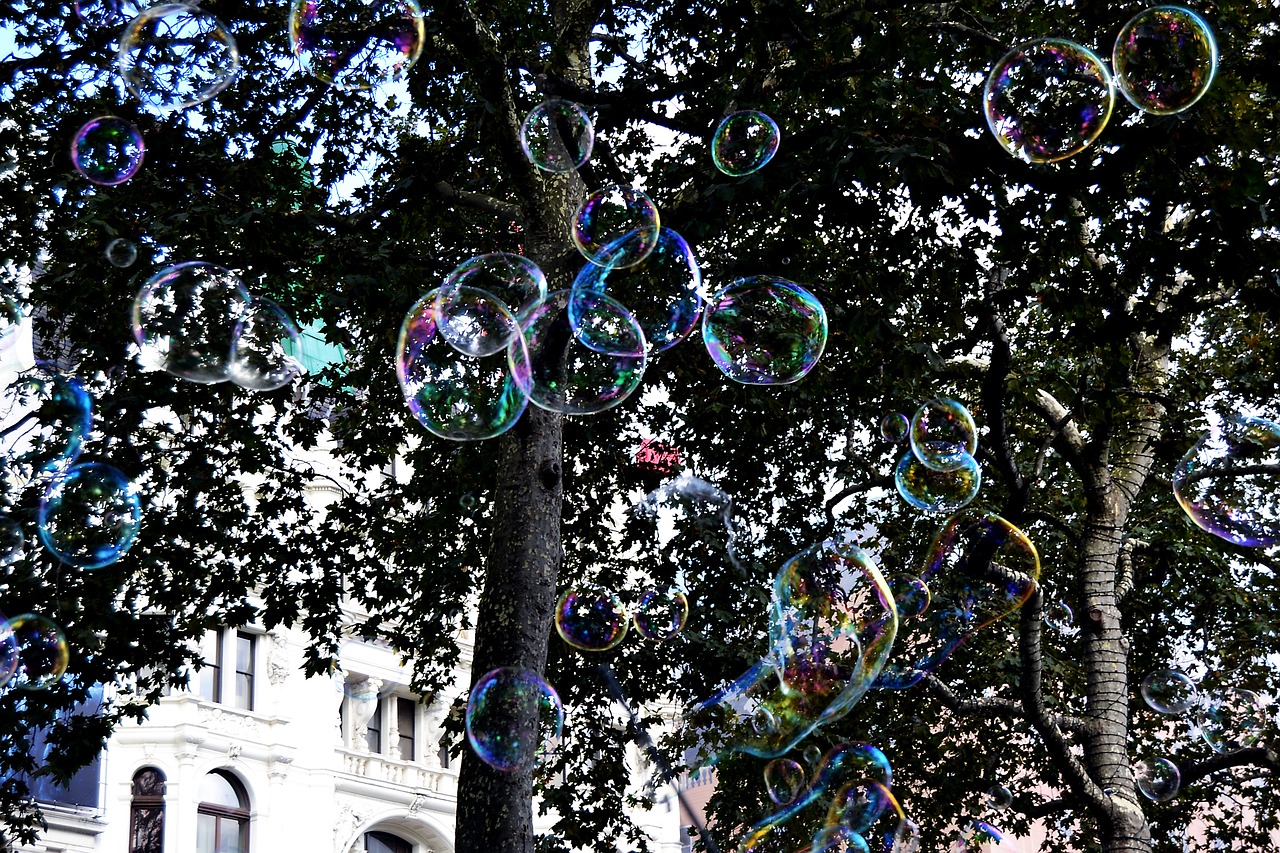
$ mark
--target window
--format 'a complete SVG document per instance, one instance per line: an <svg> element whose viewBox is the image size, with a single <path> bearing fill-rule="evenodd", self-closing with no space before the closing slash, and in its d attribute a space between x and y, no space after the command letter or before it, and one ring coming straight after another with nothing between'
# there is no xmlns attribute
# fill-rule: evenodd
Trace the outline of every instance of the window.
<svg viewBox="0 0 1280 853"><path fill-rule="evenodd" d="M201 650L205 663L198 673L197 695L208 701L218 703L229 702L233 707L245 710L253 710L255 705L255 669L256 635L243 631L216 630L207 634ZM233 650L234 660L228 659Z"/></svg>
<svg viewBox="0 0 1280 853"><path fill-rule="evenodd" d="M99 806L100 798L102 753L99 753L85 766L73 773L68 780L41 773L32 775L16 774L25 782L32 797L41 802L69 806L95 808ZM44 768L55 759L56 744L49 742L50 727L43 727L30 732L28 750L38 768ZM60 724L70 724L71 718L78 716L97 716L101 707L104 688L100 685L92 685L84 701L76 703L70 710L58 712L57 717Z"/></svg>
<svg viewBox="0 0 1280 853"><path fill-rule="evenodd" d="M412 761L416 759L415 744L415 733L417 704L414 700L403 697L396 697L396 704L398 739L398 753L401 760Z"/></svg>
<svg viewBox="0 0 1280 853"><path fill-rule="evenodd" d="M235 707L248 710L254 710L254 635L240 631L236 636Z"/></svg>
<svg viewBox="0 0 1280 853"><path fill-rule="evenodd" d="M211 702L220 703L222 699L221 680L222 664L224 656L224 640L222 631L214 631L207 634L202 649L202 656L207 664L199 672L199 686L198 695Z"/></svg>
<svg viewBox="0 0 1280 853"><path fill-rule="evenodd" d="M133 777L131 808L130 839L130 853L162 853L163 848L165 777L159 769L147 767L139 770Z"/></svg>
<svg viewBox="0 0 1280 853"><path fill-rule="evenodd" d="M366 853L412 853L413 845L403 839L385 832L369 832L364 835Z"/></svg>
<svg viewBox="0 0 1280 853"><path fill-rule="evenodd" d="M249 800L242 784L228 772L216 770L206 775L202 780L199 793L200 801L197 811L196 840L196 853L249 853Z"/></svg>
<svg viewBox="0 0 1280 853"><path fill-rule="evenodd" d="M372 754L382 754L382 718L385 705L380 697L368 722L366 733L366 747Z"/></svg>

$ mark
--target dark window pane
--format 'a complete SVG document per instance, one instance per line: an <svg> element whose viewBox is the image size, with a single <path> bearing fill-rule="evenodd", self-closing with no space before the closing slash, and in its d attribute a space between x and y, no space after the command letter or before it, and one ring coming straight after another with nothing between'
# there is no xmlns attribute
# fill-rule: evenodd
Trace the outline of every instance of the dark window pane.
<svg viewBox="0 0 1280 853"><path fill-rule="evenodd" d="M366 853L412 853L412 845L407 841L385 832L371 832L365 834L365 847Z"/></svg>
<svg viewBox="0 0 1280 853"><path fill-rule="evenodd" d="M254 636L241 632L236 636L236 668L235 691L235 707L248 710L253 710L254 674L254 663L253 656Z"/></svg>
<svg viewBox="0 0 1280 853"><path fill-rule="evenodd" d="M382 750L381 722L383 710L383 701L379 699L375 708L374 712L370 718L368 724L366 738L366 744L367 748L371 753L380 754Z"/></svg>
<svg viewBox="0 0 1280 853"><path fill-rule="evenodd" d="M402 760L411 761L415 759L415 733L417 704L413 700L397 696L397 724L399 739L398 748L399 756Z"/></svg>
<svg viewBox="0 0 1280 853"><path fill-rule="evenodd" d="M215 631L208 635L202 651L206 664L198 673L199 680L198 693L200 697L212 702L222 702L221 675L224 653L224 643L222 631Z"/></svg>

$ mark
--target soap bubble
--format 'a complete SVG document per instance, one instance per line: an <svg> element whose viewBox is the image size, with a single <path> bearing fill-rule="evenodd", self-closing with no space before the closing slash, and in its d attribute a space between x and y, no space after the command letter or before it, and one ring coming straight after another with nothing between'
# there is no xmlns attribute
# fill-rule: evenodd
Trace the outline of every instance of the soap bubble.
<svg viewBox="0 0 1280 853"><path fill-rule="evenodd" d="M759 735L766 736L771 735L778 730L778 721L776 716L769 708L761 706L755 709L750 718L751 727L754 732Z"/></svg>
<svg viewBox="0 0 1280 853"><path fill-rule="evenodd" d="M910 422L906 415L901 413L893 413L887 415L882 419L880 427L882 437L887 441L897 444L907 439L910 426Z"/></svg>
<svg viewBox="0 0 1280 853"><path fill-rule="evenodd" d="M581 105L560 99L550 99L540 104L527 114L520 129L520 141L524 153L535 166L545 171L557 173L569 172L581 166L589 159L594 143L594 130L590 119Z"/></svg>
<svg viewBox="0 0 1280 853"><path fill-rule="evenodd" d="M711 151L714 164L721 172L734 177L749 175L763 168L777 152L780 141L780 132L776 123L768 116L758 111L746 110L732 113L724 117L718 125L711 142Z"/></svg>
<svg viewBox="0 0 1280 853"><path fill-rule="evenodd" d="M898 575L889 579L888 583L893 595L900 619L918 616L928 608L931 600L931 594L927 584L918 577L907 575Z"/></svg>
<svg viewBox="0 0 1280 853"><path fill-rule="evenodd" d="M639 264L616 266L609 262L613 249L607 246L602 254L605 264L587 263L578 274L573 285L574 291L606 293L628 309L637 320L652 353L665 351L687 337L696 324L702 307L700 268L689 246L678 233L664 226L653 251ZM576 331L580 328L578 313L579 300L569 302L570 320ZM625 242L622 251L625 257L628 251Z"/></svg>
<svg viewBox="0 0 1280 853"><path fill-rule="evenodd" d="M928 513L951 513L967 505L976 497L981 485L981 469L975 459L966 453L961 456L961 467L956 470L943 472L928 467L909 451L903 454L895 468L895 485L899 494L909 505Z"/></svg>
<svg viewBox="0 0 1280 853"><path fill-rule="evenodd" d="M527 347L512 346L508 354L514 375L531 401L543 409L570 414L596 414L620 404L639 386L647 363L646 343L641 329L625 308L606 295L588 292L575 294L567 289L549 294L546 300L532 308L521 320ZM568 307L571 299L579 301L580 329L572 329Z"/></svg>
<svg viewBox="0 0 1280 853"><path fill-rule="evenodd" d="M715 364L729 378L744 384L769 385L793 383L804 377L816 364L825 349L828 330L827 314L821 302L805 288L785 279L767 276L753 276L736 280L708 300L702 326L704 342Z"/></svg>
<svg viewBox="0 0 1280 853"><path fill-rule="evenodd" d="M682 520L698 523L711 522L723 527L725 534L725 551L732 565L740 571L746 572L736 553L736 531L732 518L732 496L700 478L687 474L682 475L648 493L634 508L637 513L655 519L671 520L673 525Z"/></svg>
<svg viewBox="0 0 1280 853"><path fill-rule="evenodd" d="M940 666L963 643L980 630L1018 610L1036 590L1040 572L1038 552L1023 531L998 515L968 510L948 520L931 544L921 576L933 595L927 618L907 622L895 649L895 660L885 667L875 686L897 690L911 687Z"/></svg>
<svg viewBox="0 0 1280 853"><path fill-rule="evenodd" d="M275 390L290 384L305 372L305 367L289 353L300 351L299 331L291 317L275 302L264 297L254 297L235 329L228 368L228 378L241 387L252 390Z"/></svg>
<svg viewBox="0 0 1280 853"><path fill-rule="evenodd" d="M445 279L437 295L438 309L447 316L464 287L479 289L499 300L517 318L547 296L547 282L544 274L534 262L524 256L502 252L495 252L472 257L455 268ZM452 342L454 337L446 335Z"/></svg>
<svg viewBox="0 0 1280 853"><path fill-rule="evenodd" d="M837 824L820 828L813 837L810 853L870 853L870 848L864 837L856 831L844 825Z"/></svg>
<svg viewBox="0 0 1280 853"><path fill-rule="evenodd" d="M946 398L936 398L927 402L918 409L911 421L909 435L910 446L913 453L924 465L934 470L946 472L959 470L968 466L970 459L977 452L977 428L972 416L962 403Z"/></svg>
<svg viewBox="0 0 1280 853"><path fill-rule="evenodd" d="M979 820L972 820L961 832L952 848L953 853L977 853L981 850L985 849L985 845L1000 845L1003 840L1003 832L997 827L987 822Z"/></svg>
<svg viewBox="0 0 1280 853"><path fill-rule="evenodd" d="M803 749L801 754L805 764L816 771L820 768L824 755L822 749L815 744L810 744Z"/></svg>
<svg viewBox="0 0 1280 853"><path fill-rule="evenodd" d="M142 512L138 490L124 474L115 468L101 463L81 463L71 467L48 487L41 503L38 517L40 538L46 549L63 562L85 569L97 569L115 562L132 546L140 527Z"/></svg>
<svg viewBox="0 0 1280 853"><path fill-rule="evenodd" d="M1221 753L1231 753L1253 745L1260 739L1266 720L1263 707L1257 694L1252 691L1238 688L1226 688L1204 695L1197 709L1197 718L1203 739L1215 751Z"/></svg>
<svg viewBox="0 0 1280 853"><path fill-rule="evenodd" d="M1199 700L1199 691L1189 677L1177 670L1163 669L1147 673L1140 684L1140 693L1148 706L1159 713L1177 715L1184 714L1196 706Z"/></svg>
<svg viewBox="0 0 1280 853"><path fill-rule="evenodd" d="M519 322L507 305L488 292L474 287L445 285L436 290L435 315L438 321L438 331L445 341L461 353L476 358L482 358L504 350L519 330Z"/></svg>
<svg viewBox="0 0 1280 853"><path fill-rule="evenodd" d="M195 6L179 3L166 3L150 7L135 18L124 30L119 39L118 68L130 93L144 104L160 111L179 110L210 99L233 81L239 69L239 55L234 38L223 23L207 12Z"/></svg>
<svg viewBox="0 0 1280 853"><path fill-rule="evenodd" d="M1109 70L1092 51L1076 43L1062 39L1040 39L1015 47L995 65L986 81L983 98L984 110L989 128L1003 147L1014 156L1035 163L1055 162L1077 154L1089 145L1102 133L1114 109L1115 93Z"/></svg>
<svg viewBox="0 0 1280 853"><path fill-rule="evenodd" d="M397 377L411 412L433 435L452 440L482 440L499 435L512 427L527 407L528 374L517 375L520 370L528 370L524 335L513 335L508 352L477 359L461 353L438 334L437 292L432 291L420 298L407 314L400 332L396 361ZM522 369L511 366L520 363L526 364Z"/></svg>
<svg viewBox="0 0 1280 853"><path fill-rule="evenodd" d="M1058 601L1050 604L1044 611L1043 620L1045 624L1059 632L1067 632L1073 627L1074 617L1072 609L1065 603Z"/></svg>
<svg viewBox="0 0 1280 853"><path fill-rule="evenodd" d="M112 265L119 268L126 268L131 266L136 262L138 255L138 249L135 243L125 238L117 238L110 241L105 248L104 255L107 261Z"/></svg>
<svg viewBox="0 0 1280 853"><path fill-rule="evenodd" d="M785 758L777 758L769 762L764 768L764 778L768 795L773 802L784 805L793 802L807 785L807 776L802 766L794 760Z"/></svg>
<svg viewBox="0 0 1280 853"><path fill-rule="evenodd" d="M459 505L465 512L470 513L474 511L478 506L479 502L475 494L471 492L467 492L459 497Z"/></svg>
<svg viewBox="0 0 1280 853"><path fill-rule="evenodd" d="M648 196L640 190L618 184L611 184L591 193L579 208L572 220L571 236L579 251L592 263L619 268L623 268L639 264L657 247L660 234L660 218L657 208Z"/></svg>
<svg viewBox="0 0 1280 853"><path fill-rule="evenodd" d="M1164 758L1145 758L1134 763L1135 784L1139 793L1151 800L1161 802L1172 799L1178 792L1181 780L1180 772L1173 762Z"/></svg>
<svg viewBox="0 0 1280 853"><path fill-rule="evenodd" d="M14 519L7 515L0 515L0 566L7 566L13 564L24 556L25 542L25 535L20 524ZM2 660L0 660L0 668L2 668Z"/></svg>
<svg viewBox="0 0 1280 853"><path fill-rule="evenodd" d="M76 0L74 7L76 15L89 26L97 28L121 28L146 8L145 4L136 0Z"/></svg>
<svg viewBox="0 0 1280 853"><path fill-rule="evenodd" d="M647 639L655 640L660 642L674 638L684 628L689 612L689 603L686 595L680 589L672 588L665 591L654 589L647 590L636 605L633 617L634 624L639 634Z"/></svg>
<svg viewBox="0 0 1280 853"><path fill-rule="evenodd" d="M11 687L30 690L44 689L56 684L64 674L69 663L69 650L63 631L56 622L45 616L29 613L14 617L8 621L7 627L13 638L17 654L17 664L9 683Z"/></svg>
<svg viewBox="0 0 1280 853"><path fill-rule="evenodd" d="M618 645L626 636L628 624L627 615L618 597L608 590L596 589L571 589L562 594L557 603L554 621L557 632L564 641L576 649L587 651L605 651Z"/></svg>
<svg viewBox="0 0 1280 853"><path fill-rule="evenodd" d="M1181 112L1196 103L1210 87L1216 73L1218 62L1218 47L1212 29L1200 15L1189 9L1176 6L1157 6L1140 12L1122 27L1114 47L1113 65L1119 90L1135 107L1152 114L1163 115Z"/></svg>
<svg viewBox="0 0 1280 853"><path fill-rule="evenodd" d="M839 815L840 824L860 834L866 832L871 826L889 807L888 790L881 784L865 779L843 786L835 795L830 809Z"/></svg>
<svg viewBox="0 0 1280 853"><path fill-rule="evenodd" d="M294 0L290 11L289 28L291 49L306 72L340 90L361 90L373 88L385 82L403 80L422 52L424 41L423 13L417 0Z"/></svg>
<svg viewBox="0 0 1280 853"><path fill-rule="evenodd" d="M142 134L132 122L112 116L100 116L89 121L80 127L72 141L71 158L73 165L80 174L93 183L105 186L119 185L127 181L137 173L144 159L145 147Z"/></svg>
<svg viewBox="0 0 1280 853"><path fill-rule="evenodd" d="M206 384L227 380L235 329L250 306L250 296L238 277L225 268L208 263L192 261L166 267L151 277L138 292L133 305L133 334L140 348L139 361L146 368L163 370L190 381Z"/></svg>
<svg viewBox="0 0 1280 853"><path fill-rule="evenodd" d="M3 447L5 467L11 475L21 472L28 478L39 472L56 470L70 464L80 455L84 439L91 427L91 400L78 379L63 374L42 362L0 391L0 406L3 410L3 423L0 427L0 443Z"/></svg>
<svg viewBox="0 0 1280 853"><path fill-rule="evenodd" d="M1001 783L993 786L986 792L985 799L986 804L990 809L998 811L1005 811L1012 807L1013 799L1013 795L1010 789Z"/></svg>
<svg viewBox="0 0 1280 853"><path fill-rule="evenodd" d="M0 613L0 689L8 684L16 672L19 661L17 641L6 617Z"/></svg>
<svg viewBox="0 0 1280 853"><path fill-rule="evenodd" d="M547 753L549 745L561 736L564 715L560 698L552 687L531 669L503 667L491 671L480 677L470 692L466 708L465 725L469 743L479 758L496 769L505 772L518 772L530 769Z"/></svg>
<svg viewBox="0 0 1280 853"><path fill-rule="evenodd" d="M1190 519L1203 530L1238 545L1249 547L1270 546L1280 540L1280 479L1275 472L1280 469L1280 424L1258 417L1239 414L1212 428L1186 454L1175 469L1172 480L1175 497Z"/></svg>

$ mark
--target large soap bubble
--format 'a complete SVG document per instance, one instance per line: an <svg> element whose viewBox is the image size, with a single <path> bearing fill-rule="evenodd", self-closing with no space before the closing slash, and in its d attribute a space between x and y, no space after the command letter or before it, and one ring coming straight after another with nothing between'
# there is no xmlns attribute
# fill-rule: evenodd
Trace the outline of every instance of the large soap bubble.
<svg viewBox="0 0 1280 853"><path fill-rule="evenodd" d="M389 81L402 80L421 54L424 43L424 24L422 11L417 0L294 0L290 14L290 45L305 71L338 89L349 90L369 89Z"/></svg>
<svg viewBox="0 0 1280 853"><path fill-rule="evenodd" d="M1110 72L1092 51L1074 42L1063 39L1040 39L1015 47L996 64L987 78L983 96L984 111L989 128L1003 147L1014 156L1035 163L1054 162L1073 156L1086 148L1102 133L1114 109L1115 94Z"/></svg>
<svg viewBox="0 0 1280 853"><path fill-rule="evenodd" d="M650 589L645 591L636 605L632 616L637 632L644 638L661 642L674 638L684 629L689 613L688 599L684 592L676 588L666 590Z"/></svg>
<svg viewBox="0 0 1280 853"><path fill-rule="evenodd" d="M1186 713L1196 706L1199 700L1199 691L1188 676L1178 670L1162 669L1147 673L1140 684L1140 692L1146 704L1155 711L1163 714L1178 715Z"/></svg>
<svg viewBox="0 0 1280 853"><path fill-rule="evenodd" d="M625 638L628 627L627 614L616 594L604 589L571 589L562 594L557 603L554 619L556 631L563 640L574 648L585 651L603 651L613 648Z"/></svg>
<svg viewBox="0 0 1280 853"><path fill-rule="evenodd" d="M55 621L43 615L28 613L13 617L8 621L7 628L12 635L16 647L17 665L9 681L11 687L29 690L48 689L61 679L69 663L69 650L63 630Z"/></svg>
<svg viewBox="0 0 1280 853"><path fill-rule="evenodd" d="M446 284L436 290L435 312L438 323L438 331L449 344L465 355L479 358L503 351L519 331L519 321L507 304L489 292L475 287Z"/></svg>
<svg viewBox="0 0 1280 853"><path fill-rule="evenodd" d="M71 159L76 170L92 183L107 186L119 185L127 181L137 173L144 159L145 149L142 134L132 122L113 116L101 116L86 122L77 132L71 144Z"/></svg>
<svg viewBox="0 0 1280 853"><path fill-rule="evenodd" d="M36 474L66 467L78 458L91 425L91 399L78 379L61 373L49 365L41 363L0 390L0 408L3 412L3 422L0 426L0 446L4 453L4 466L11 476L21 472L27 478Z"/></svg>
<svg viewBox="0 0 1280 853"><path fill-rule="evenodd" d="M144 104L160 111L179 110L210 99L233 81L239 69L239 53L234 39L224 24L212 15L198 7L181 3L168 3L150 7L131 22L119 37L118 68L128 90Z"/></svg>
<svg viewBox="0 0 1280 853"><path fill-rule="evenodd" d="M1179 791L1181 780L1180 771L1173 762L1165 758L1145 758L1136 762L1134 766L1135 783L1139 793L1151 800L1160 802L1172 799Z"/></svg>
<svg viewBox="0 0 1280 853"><path fill-rule="evenodd" d="M1270 546L1280 540L1280 424L1259 417L1238 415L1217 424L1190 449L1175 469L1172 480L1175 497L1190 519L1203 530L1238 545L1249 547Z"/></svg>
<svg viewBox="0 0 1280 853"><path fill-rule="evenodd" d="M622 268L641 263L658 245L660 233L660 217L656 206L645 193L637 189L619 184L611 184L591 193L578 209L571 222L571 236L576 247L592 263Z"/></svg>
<svg viewBox="0 0 1280 853"><path fill-rule="evenodd" d="M876 687L896 689L909 688L934 671L965 641L983 628L1019 609L1037 589L1040 567L1038 553L1023 531L996 514L968 511L952 517L934 539L920 575L932 592L932 603L923 618L906 623L892 662L880 674Z"/></svg>
<svg viewBox="0 0 1280 853"><path fill-rule="evenodd" d="M124 474L114 467L99 463L83 463L72 466L49 486L42 500L38 516L40 540L48 551L65 563L85 569L97 569L114 563L133 545L140 527L142 512L138 489Z"/></svg>
<svg viewBox="0 0 1280 853"><path fill-rule="evenodd" d="M1218 62L1218 46L1211 28L1198 13L1183 7L1166 5L1149 8L1136 15L1121 29L1113 50L1113 68L1120 91L1134 106L1146 112L1159 115L1178 113L1195 104L1208 90L1216 73Z"/></svg>
<svg viewBox="0 0 1280 853"><path fill-rule="evenodd" d="M942 514L951 513L969 504L976 497L981 485L981 468L973 457L962 451L959 457L960 465L957 469L943 472L929 467L911 452L905 452L895 467L894 477L895 485L900 496L910 505L925 512Z"/></svg>
<svg viewBox="0 0 1280 853"><path fill-rule="evenodd" d="M517 772L529 770L545 756L549 745L560 737L563 725L563 707L555 690L534 671L522 668L504 667L490 671L477 680L469 695L466 709L465 726L469 742L476 755L488 765L503 772Z"/></svg>
<svg viewBox="0 0 1280 853"><path fill-rule="evenodd" d="M1266 723L1264 708L1258 695L1252 691L1239 688L1224 688L1204 695L1197 709L1197 718L1203 739L1215 751L1221 753L1235 752L1253 745L1260 739Z"/></svg>
<svg viewBox="0 0 1280 853"><path fill-rule="evenodd" d="M764 113L752 110L745 110L732 113L724 117L718 125L711 142L711 154L716 168L727 175L735 177L749 175L763 168L773 157L779 148L780 132L776 122Z"/></svg>
<svg viewBox="0 0 1280 853"><path fill-rule="evenodd" d="M702 329L704 342L714 362L727 377L743 384L776 385L797 382L813 369L825 348L828 330L827 314L821 302L804 287L785 279L768 276L754 276L736 280L709 299L704 312Z"/></svg>
<svg viewBox="0 0 1280 853"><path fill-rule="evenodd" d="M228 378L236 384L249 390L275 390L290 384L305 372L305 367L290 352L300 352L298 328L290 316L275 302L264 297L254 297L235 329L228 368Z"/></svg>
<svg viewBox="0 0 1280 853"><path fill-rule="evenodd" d="M236 328L250 307L250 296L238 277L225 268L208 263L192 261L166 267L150 278L139 291L133 303L133 334L140 348L139 361L146 368L163 370L190 381L207 384L227 380Z"/></svg>
<svg viewBox="0 0 1280 853"><path fill-rule="evenodd" d="M438 333L437 292L431 291L418 300L405 317L400 333L396 359L397 376L411 413L433 434L451 440L481 440L499 435L512 427L527 407L528 375L518 373L529 368L524 335L514 335L509 344L509 351L482 358L476 358L460 352Z"/></svg>
<svg viewBox="0 0 1280 853"><path fill-rule="evenodd" d="M977 449L977 429L973 418L965 406L957 401L945 398L935 398L922 405L912 418L908 437L912 452L925 466L938 471L954 471L967 467Z"/></svg>
<svg viewBox="0 0 1280 853"><path fill-rule="evenodd" d="M589 159L594 143L594 128L585 110L579 104L559 99L550 99L540 104L528 113L521 126L520 140L523 151L533 164L544 171L559 173L569 172L581 166Z"/></svg>
<svg viewBox="0 0 1280 853"><path fill-rule="evenodd" d="M541 269L529 258L512 253L496 252L472 257L452 270L442 284L437 296L439 309L448 315L461 292L459 288L468 287L484 291L496 298L514 315L518 317L546 297L548 290L546 278Z"/></svg>

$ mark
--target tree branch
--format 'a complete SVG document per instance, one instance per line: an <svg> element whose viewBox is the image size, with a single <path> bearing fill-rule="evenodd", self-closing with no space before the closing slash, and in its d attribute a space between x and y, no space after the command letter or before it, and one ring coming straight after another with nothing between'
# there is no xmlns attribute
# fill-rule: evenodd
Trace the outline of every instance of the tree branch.
<svg viewBox="0 0 1280 853"><path fill-rule="evenodd" d="M515 205L487 195L458 189L446 181L441 180L435 183L433 189L442 198L449 200L455 200L462 205L480 211L490 213L502 219L518 223L523 221L522 211Z"/></svg>

